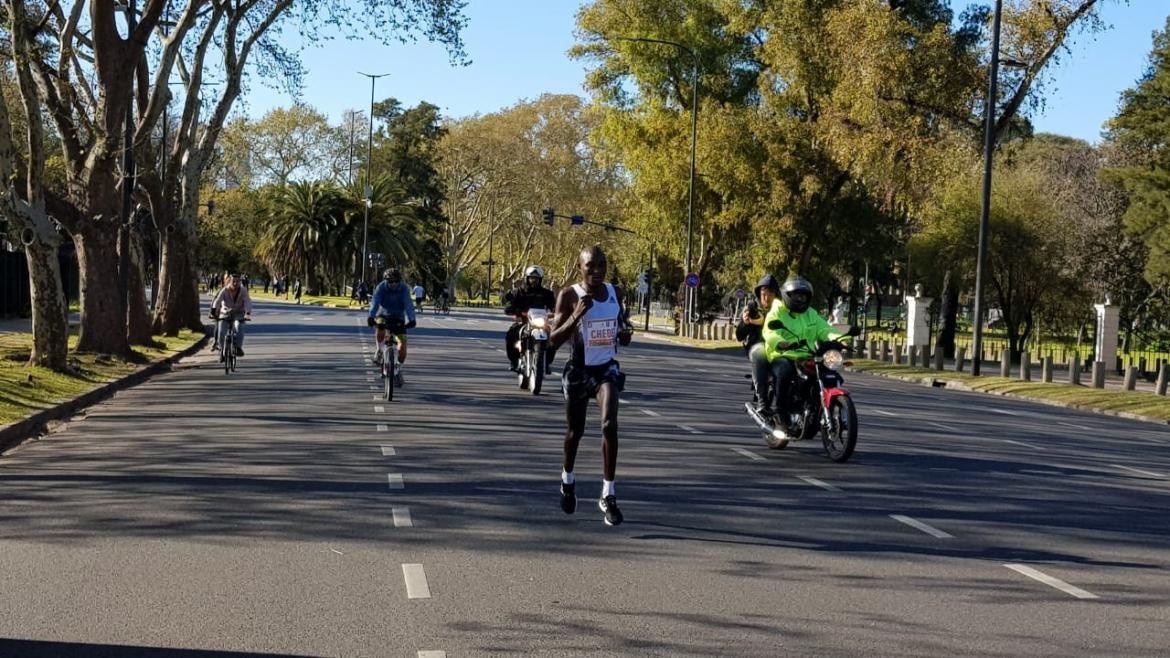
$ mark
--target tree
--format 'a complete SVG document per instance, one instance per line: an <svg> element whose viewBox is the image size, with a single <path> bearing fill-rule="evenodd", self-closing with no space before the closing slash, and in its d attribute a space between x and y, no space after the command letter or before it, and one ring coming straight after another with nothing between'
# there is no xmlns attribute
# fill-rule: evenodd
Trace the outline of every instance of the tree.
<svg viewBox="0 0 1170 658"><path fill-rule="evenodd" d="M1170 110L1165 99L1170 98L1170 17L1162 30L1155 32L1147 69L1134 88L1123 91L1119 112L1108 124L1108 137L1116 146L1113 177L1123 185L1128 195L1129 204L1124 216L1125 228L1145 244L1150 251L1144 275L1150 284L1164 290L1170 287Z"/></svg>
<svg viewBox="0 0 1170 658"><path fill-rule="evenodd" d="M225 163L238 179L243 178L242 172L247 172L246 179L258 185L269 184L286 185L291 181L319 180L336 176L344 164L348 146L341 130L330 125L324 115L308 105L298 104L288 108L274 108L257 121L239 119L227 125L223 139Z"/></svg>

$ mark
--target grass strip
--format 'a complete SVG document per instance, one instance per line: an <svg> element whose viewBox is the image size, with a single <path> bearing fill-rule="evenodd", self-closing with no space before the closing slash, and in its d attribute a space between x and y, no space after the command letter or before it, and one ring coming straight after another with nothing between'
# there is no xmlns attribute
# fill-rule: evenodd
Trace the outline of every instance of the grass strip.
<svg viewBox="0 0 1170 658"><path fill-rule="evenodd" d="M89 353L72 352L78 339L76 335L71 335L69 361L74 369L72 373L59 373L46 368L25 366L31 352L32 335L28 333L0 333L0 427L9 424L93 390L105 384L119 379L149 365L174 355L189 347L204 336L200 333L184 330L176 337L156 336L156 346L147 347L137 346L129 360Z"/></svg>
<svg viewBox="0 0 1170 658"><path fill-rule="evenodd" d="M1170 422L1170 397L1160 396L1150 392L1100 389L1063 383L1047 383L994 376L975 377L969 374L898 365L877 361L860 359L851 361L850 370L917 382L929 378L937 381L956 382L973 391L997 394L1027 399L1054 402L1087 410L1119 412Z"/></svg>

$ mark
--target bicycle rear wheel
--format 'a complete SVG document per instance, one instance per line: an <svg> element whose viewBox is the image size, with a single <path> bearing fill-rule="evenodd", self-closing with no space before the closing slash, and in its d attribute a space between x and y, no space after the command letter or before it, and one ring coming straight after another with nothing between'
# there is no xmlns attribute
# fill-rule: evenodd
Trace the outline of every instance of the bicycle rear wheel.
<svg viewBox="0 0 1170 658"><path fill-rule="evenodd" d="M390 348L385 351L384 358L383 372L384 374L384 396L386 401L393 401L395 384L395 365L396 359L393 350L397 348L392 344Z"/></svg>

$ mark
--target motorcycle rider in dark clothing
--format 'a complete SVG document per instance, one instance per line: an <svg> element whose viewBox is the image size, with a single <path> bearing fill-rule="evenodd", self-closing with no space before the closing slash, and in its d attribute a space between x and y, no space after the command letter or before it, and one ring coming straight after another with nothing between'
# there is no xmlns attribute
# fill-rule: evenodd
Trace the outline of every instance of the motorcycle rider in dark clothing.
<svg viewBox="0 0 1170 658"><path fill-rule="evenodd" d="M555 309L556 297L553 292L542 285L544 274L543 269L536 265L526 268L524 275L524 284L518 289L514 289L505 296L505 313L513 316L516 320L506 333L506 351L511 371L517 372L520 353L517 346L521 330L525 326L526 318L522 317L529 309L536 308L545 309L551 312ZM551 371L551 365L555 357L555 348L550 345L546 353L546 372Z"/></svg>
<svg viewBox="0 0 1170 658"><path fill-rule="evenodd" d="M737 337L744 346L752 366L753 389L756 393L755 402L760 403L762 393L766 390L770 373L770 367L762 334L765 316L771 309L773 302L779 295L780 284L771 274L767 274L759 280L754 292L754 298L747 305L742 315L740 323L737 327ZM769 407L764 401L763 408Z"/></svg>

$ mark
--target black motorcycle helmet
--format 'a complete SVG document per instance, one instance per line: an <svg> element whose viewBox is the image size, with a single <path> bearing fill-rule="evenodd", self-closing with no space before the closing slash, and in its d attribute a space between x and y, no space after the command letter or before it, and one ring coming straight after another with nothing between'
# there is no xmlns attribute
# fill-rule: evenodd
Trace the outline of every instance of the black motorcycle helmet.
<svg viewBox="0 0 1170 658"><path fill-rule="evenodd" d="M396 268L391 267L384 270L383 275L384 280L391 284L396 284L401 282L401 272Z"/></svg>
<svg viewBox="0 0 1170 658"><path fill-rule="evenodd" d="M799 276L793 276L786 280L781 290L781 297L786 308L793 314L798 314L807 311L811 303L813 292L813 287L807 280Z"/></svg>

